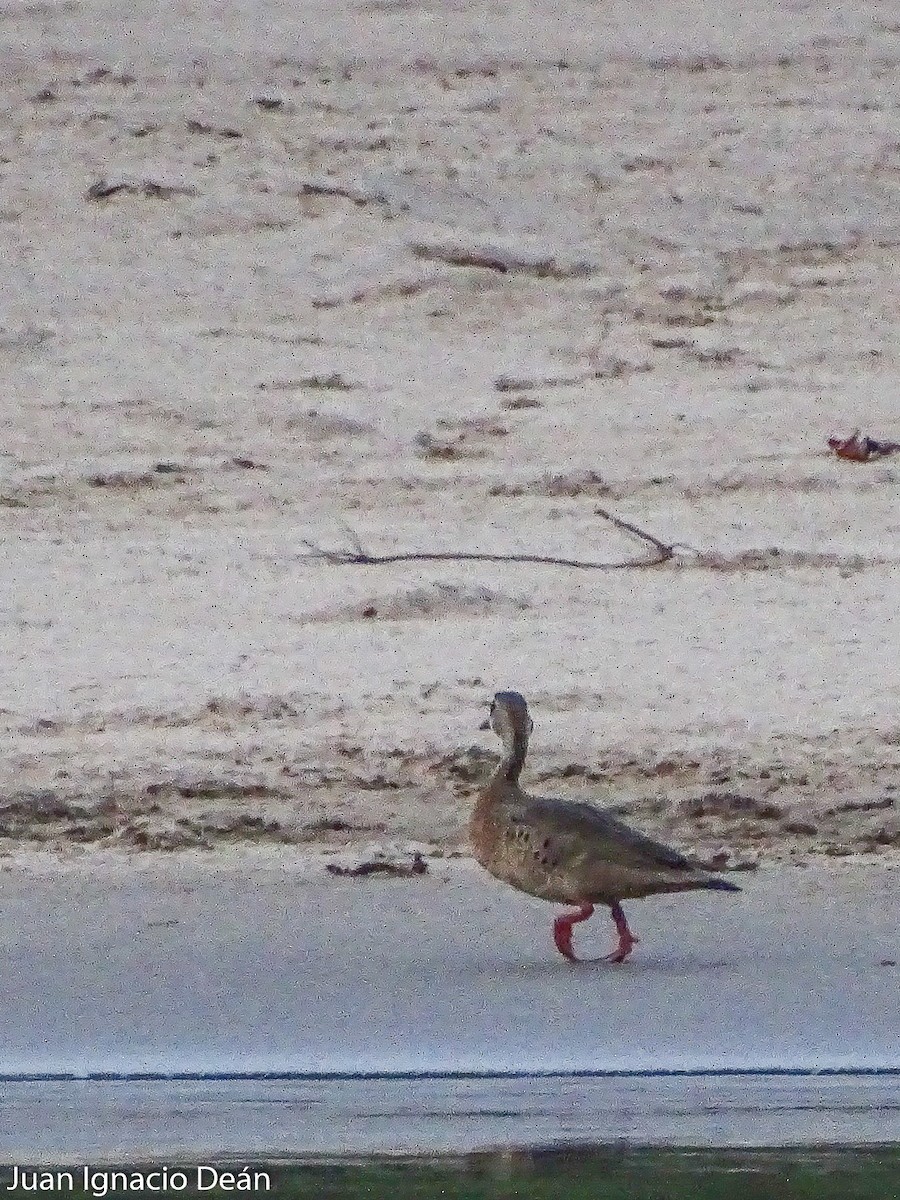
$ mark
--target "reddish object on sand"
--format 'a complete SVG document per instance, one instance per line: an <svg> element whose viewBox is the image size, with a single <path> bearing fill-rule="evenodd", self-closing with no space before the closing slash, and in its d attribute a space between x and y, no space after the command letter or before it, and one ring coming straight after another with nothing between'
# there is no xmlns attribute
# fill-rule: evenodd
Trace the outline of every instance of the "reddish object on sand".
<svg viewBox="0 0 900 1200"><path fill-rule="evenodd" d="M838 456L855 462L865 462L892 454L900 450L900 443L878 441L862 434L857 430L847 438L829 437L828 444L831 450Z"/></svg>

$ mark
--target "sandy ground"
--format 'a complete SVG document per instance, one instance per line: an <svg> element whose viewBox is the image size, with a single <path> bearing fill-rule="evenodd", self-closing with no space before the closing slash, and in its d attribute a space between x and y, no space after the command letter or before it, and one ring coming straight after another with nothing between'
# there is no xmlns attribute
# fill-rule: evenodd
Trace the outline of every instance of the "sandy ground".
<svg viewBox="0 0 900 1200"><path fill-rule="evenodd" d="M24 841L156 848L258 841L453 850L462 845L467 808L496 747L476 729L496 687L522 689L535 711L531 784L614 804L645 828L735 863L769 855L896 853L900 840L900 680L896 652L900 461L853 465L828 456L825 437L856 428L898 439L900 9L894 4L645 4L514 4L402 0L172 5L6 1L0 11L0 300L2 754L0 830L8 851ZM369 549L520 551L613 560L642 552L594 512L600 504L689 549L664 566L596 572L466 563L349 567L304 557L304 540L337 547L355 533Z"/></svg>

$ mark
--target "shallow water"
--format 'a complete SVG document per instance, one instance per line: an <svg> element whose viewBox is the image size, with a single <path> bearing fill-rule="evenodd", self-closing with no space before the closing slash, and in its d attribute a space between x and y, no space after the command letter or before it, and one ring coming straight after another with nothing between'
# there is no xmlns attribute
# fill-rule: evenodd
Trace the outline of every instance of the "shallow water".
<svg viewBox="0 0 900 1200"><path fill-rule="evenodd" d="M895 1200L900 1194L900 1146L872 1148L837 1147L805 1149L703 1150L684 1148L656 1149L571 1147L521 1151L486 1151L465 1156L269 1164L253 1164L250 1172L264 1171L271 1189L255 1193L301 1200L433 1200L558 1200L766 1200ZM196 1190L197 1171L184 1165L188 1189L158 1194L175 1196L222 1195L220 1190ZM9 1188L11 1168L0 1171L4 1194L23 1200L35 1191ZM104 1194L106 1200L132 1194L112 1189ZM67 1194L80 1197L87 1194L77 1188ZM129 1178L140 1169L130 1165Z"/></svg>
<svg viewBox="0 0 900 1200"><path fill-rule="evenodd" d="M467 1075L341 1077L336 1076L124 1078L1 1078L0 1161L21 1163L216 1160L223 1157L289 1161L381 1155L470 1154L492 1147L516 1156L535 1146L592 1145L739 1147L900 1145L900 1076L894 1071L820 1074L747 1072Z"/></svg>

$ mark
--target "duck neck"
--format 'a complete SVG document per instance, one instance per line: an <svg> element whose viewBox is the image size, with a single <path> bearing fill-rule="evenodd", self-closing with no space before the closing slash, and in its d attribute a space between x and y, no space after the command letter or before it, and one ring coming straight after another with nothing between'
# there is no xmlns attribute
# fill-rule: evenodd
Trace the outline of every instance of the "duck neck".
<svg viewBox="0 0 900 1200"><path fill-rule="evenodd" d="M525 761L528 745L528 736L523 732L515 732L506 747L506 752L500 766L499 772L508 782L517 783Z"/></svg>

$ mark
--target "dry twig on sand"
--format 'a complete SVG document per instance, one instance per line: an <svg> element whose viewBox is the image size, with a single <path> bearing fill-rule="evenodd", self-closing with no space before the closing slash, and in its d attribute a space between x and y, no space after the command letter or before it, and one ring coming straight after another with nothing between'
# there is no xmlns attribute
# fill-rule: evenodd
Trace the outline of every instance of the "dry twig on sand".
<svg viewBox="0 0 900 1200"><path fill-rule="evenodd" d="M355 534L349 532L352 547L348 549L328 550L308 541L302 542L309 552L306 557L322 559L334 565L381 565L393 563L417 561L467 561L524 563L540 565L550 565L589 570L609 570L650 567L669 561L677 555L675 545L664 542L652 534L602 508L596 508L594 512L617 528L635 537L652 548L652 555L644 558L615 561L593 561L532 554L451 551L443 552L405 552L381 555L372 554L366 551Z"/></svg>
<svg viewBox="0 0 900 1200"><path fill-rule="evenodd" d="M326 871L336 876L357 877L362 877L378 873L399 877L407 877L428 873L428 866L420 852L415 852L411 863L403 863L380 859L376 859L364 861L354 866L344 866L337 864L326 864Z"/></svg>

